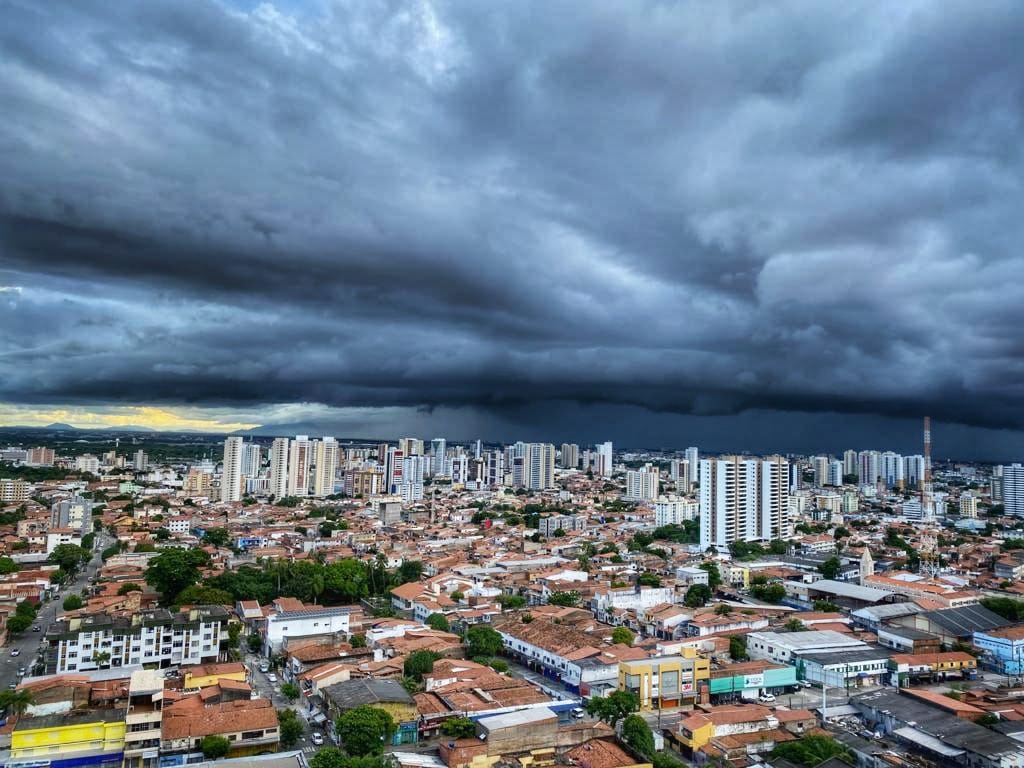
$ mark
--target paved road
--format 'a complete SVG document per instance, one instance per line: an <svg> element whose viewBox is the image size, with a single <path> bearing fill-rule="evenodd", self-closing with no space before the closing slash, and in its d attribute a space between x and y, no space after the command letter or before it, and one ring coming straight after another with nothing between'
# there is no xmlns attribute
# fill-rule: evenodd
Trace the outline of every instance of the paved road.
<svg viewBox="0 0 1024 768"><path fill-rule="evenodd" d="M3 663L0 663L0 690L5 690L13 683L20 682L21 678L18 674L19 668L24 667L29 676L37 659L47 628L54 620L63 600L67 595L80 592L92 579L101 564L99 553L111 542L106 533L97 534L93 557L79 573L73 582L61 588L59 597L41 606L34 624L40 627L41 632L34 632L31 628L20 635L9 637L7 644L1 649ZM16 647L20 652L19 656L13 658L10 654Z"/></svg>

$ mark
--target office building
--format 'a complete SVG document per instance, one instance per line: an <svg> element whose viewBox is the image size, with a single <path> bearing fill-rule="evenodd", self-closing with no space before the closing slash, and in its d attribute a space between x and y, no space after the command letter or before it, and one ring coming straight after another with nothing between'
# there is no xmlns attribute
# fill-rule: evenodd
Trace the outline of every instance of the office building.
<svg viewBox="0 0 1024 768"><path fill-rule="evenodd" d="M335 438L329 436L315 442L316 448L314 464L314 472L313 495L319 498L329 496L335 493L335 478L339 460L339 447Z"/></svg>
<svg viewBox="0 0 1024 768"><path fill-rule="evenodd" d="M270 455L270 474L269 493L278 499L288 496L288 468L289 446L289 438L276 438L272 443Z"/></svg>
<svg viewBox="0 0 1024 768"><path fill-rule="evenodd" d="M532 490L543 490L554 486L555 450L554 445L545 443L527 443L522 446L522 470L523 474L522 487Z"/></svg>
<svg viewBox="0 0 1024 768"><path fill-rule="evenodd" d="M924 457L920 455L903 456L905 488L919 489L920 485L923 481L925 465Z"/></svg>
<svg viewBox="0 0 1024 768"><path fill-rule="evenodd" d="M240 501L244 491L242 470L243 450L244 446L242 436L230 436L225 439L223 458L223 467L221 481L221 501L230 502Z"/></svg>
<svg viewBox="0 0 1024 768"><path fill-rule="evenodd" d="M882 475L881 466L881 452L873 450L861 451L858 455L858 473L860 485L875 485L879 480Z"/></svg>
<svg viewBox="0 0 1024 768"><path fill-rule="evenodd" d="M803 480L802 473L802 468L798 463L794 462L789 465L789 490L791 494L796 493L802 489Z"/></svg>
<svg viewBox="0 0 1024 768"><path fill-rule="evenodd" d="M659 482L660 476L658 468L648 463L638 470L628 470L626 474L626 499L632 501L650 501L656 499L659 494Z"/></svg>
<svg viewBox="0 0 1024 768"><path fill-rule="evenodd" d="M1001 466L1002 488L1002 499L1006 514L1011 515L1024 516L1024 467L1019 463Z"/></svg>
<svg viewBox="0 0 1024 768"><path fill-rule="evenodd" d="M702 550L709 547L724 548L734 541L768 541L789 536L788 460L780 456L757 458L726 456L716 460L701 460L700 513L700 541Z"/></svg>

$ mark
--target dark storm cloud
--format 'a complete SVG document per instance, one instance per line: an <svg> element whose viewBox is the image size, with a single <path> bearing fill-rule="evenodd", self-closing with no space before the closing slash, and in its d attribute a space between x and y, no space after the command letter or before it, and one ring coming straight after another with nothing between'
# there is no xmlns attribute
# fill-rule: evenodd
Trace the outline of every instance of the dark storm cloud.
<svg viewBox="0 0 1024 768"><path fill-rule="evenodd" d="M1024 98L1023 12L1017 3L804 4L690 3L328 3L316 6L147 3L14 2L0 31L0 99L8 106L0 133L0 285L22 288L0 294L0 400L21 403L163 402L245 407L297 401L339 406L482 407L495 413L555 401L701 415L734 414L753 409L909 416L926 412L962 424L1024 427L1021 135Z"/></svg>

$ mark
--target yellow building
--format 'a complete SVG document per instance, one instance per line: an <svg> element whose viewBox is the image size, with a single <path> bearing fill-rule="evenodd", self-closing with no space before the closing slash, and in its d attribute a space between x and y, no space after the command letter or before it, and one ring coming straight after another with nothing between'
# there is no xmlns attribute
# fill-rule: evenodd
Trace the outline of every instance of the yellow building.
<svg viewBox="0 0 1024 768"><path fill-rule="evenodd" d="M240 662L227 662L229 663L198 665L185 668L183 685L186 690L205 688L217 684L224 679L239 682L247 682L246 667Z"/></svg>
<svg viewBox="0 0 1024 768"><path fill-rule="evenodd" d="M11 736L11 755L7 765L14 766L60 761L61 765L70 768L80 763L101 768L121 768L125 741L125 709L98 709L66 712L33 717L25 716L20 718Z"/></svg>
<svg viewBox="0 0 1024 768"><path fill-rule="evenodd" d="M710 660L697 657L695 649L683 648L683 655L666 656L619 662L619 690L629 690L637 696L641 710L679 706L684 700L697 698L701 682L710 679Z"/></svg>
<svg viewBox="0 0 1024 768"><path fill-rule="evenodd" d="M720 564L720 568L724 571L723 578L729 584L735 587L748 588L750 585L750 569L746 566L735 564Z"/></svg>

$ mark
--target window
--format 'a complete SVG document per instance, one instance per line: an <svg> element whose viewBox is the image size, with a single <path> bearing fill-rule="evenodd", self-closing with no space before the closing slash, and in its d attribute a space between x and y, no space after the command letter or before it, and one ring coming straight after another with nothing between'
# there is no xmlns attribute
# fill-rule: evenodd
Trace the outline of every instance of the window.
<svg viewBox="0 0 1024 768"><path fill-rule="evenodd" d="M259 730L257 731L250 731L242 733L242 739L252 739L261 738L265 735L263 730Z"/></svg>

